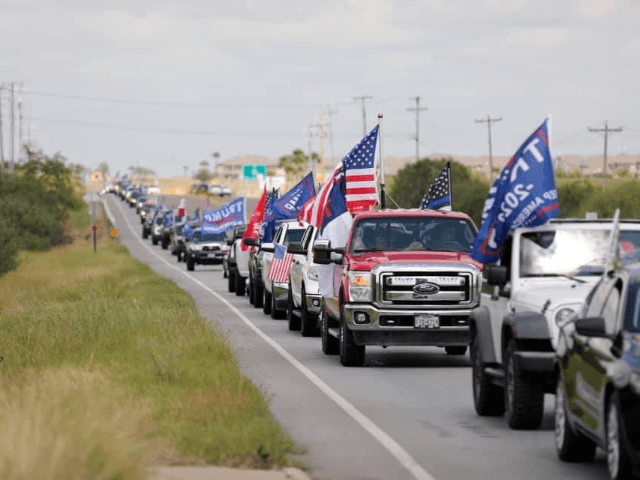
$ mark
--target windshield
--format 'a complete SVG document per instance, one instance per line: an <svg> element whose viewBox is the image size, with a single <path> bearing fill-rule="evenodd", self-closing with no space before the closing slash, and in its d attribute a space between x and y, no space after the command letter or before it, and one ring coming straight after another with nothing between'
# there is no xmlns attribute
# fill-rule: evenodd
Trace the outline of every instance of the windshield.
<svg viewBox="0 0 640 480"><path fill-rule="evenodd" d="M195 243L214 242L225 242L227 237L224 233L214 234L204 234L198 233L193 235L193 240Z"/></svg>
<svg viewBox="0 0 640 480"><path fill-rule="evenodd" d="M350 251L356 254L373 251L445 251L470 252L475 236L475 228L471 222L463 219L421 216L419 217L391 217L363 219L358 222L355 228L350 247Z"/></svg>
<svg viewBox="0 0 640 480"><path fill-rule="evenodd" d="M610 230L597 230L586 228L582 229L560 229L555 231L533 232L522 234L520 242L520 277L526 277L564 275L574 275L585 276L602 274L606 253L610 239ZM640 231L621 230L620 243L623 249L636 248L640 247Z"/></svg>
<svg viewBox="0 0 640 480"><path fill-rule="evenodd" d="M301 241L305 231L305 229L293 229L289 228L286 233L285 236L283 244L285 246L292 242L299 242Z"/></svg>

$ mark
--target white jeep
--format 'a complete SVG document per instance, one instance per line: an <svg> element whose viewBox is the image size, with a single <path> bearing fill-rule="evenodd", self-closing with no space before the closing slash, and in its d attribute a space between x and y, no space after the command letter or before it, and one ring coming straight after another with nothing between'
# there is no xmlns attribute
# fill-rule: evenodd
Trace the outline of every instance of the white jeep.
<svg viewBox="0 0 640 480"><path fill-rule="evenodd" d="M473 397L476 412L483 416L499 416L506 412L509 426L514 429L538 429L542 421L545 393L556 393L556 379L555 349L560 325L578 312L583 302L604 271L604 263L613 224L611 220L553 219L542 227L515 229L504 244L502 256L498 263L485 266L482 306L473 310L471 317L471 350ZM623 250L640 247L640 220L620 220L620 245Z"/></svg>

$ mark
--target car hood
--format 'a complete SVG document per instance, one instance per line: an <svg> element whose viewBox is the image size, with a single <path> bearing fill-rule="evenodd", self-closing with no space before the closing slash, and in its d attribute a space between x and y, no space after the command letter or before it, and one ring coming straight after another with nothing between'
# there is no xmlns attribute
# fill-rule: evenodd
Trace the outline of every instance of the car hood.
<svg viewBox="0 0 640 480"><path fill-rule="evenodd" d="M350 267L357 270L370 270L378 265L391 263L398 264L408 264L433 263L452 264L461 263L473 265L482 271L483 265L472 259L467 253L453 252L423 251L399 252L368 252L350 257Z"/></svg>
<svg viewBox="0 0 640 480"><path fill-rule="evenodd" d="M546 310L550 311L564 305L578 305L582 303L597 281L597 277L580 277L586 281L585 284L562 277L550 279L549 278L524 281L518 286L516 295L512 296L512 300L518 304L527 306L531 311L541 311L543 306L548 302L550 302Z"/></svg>

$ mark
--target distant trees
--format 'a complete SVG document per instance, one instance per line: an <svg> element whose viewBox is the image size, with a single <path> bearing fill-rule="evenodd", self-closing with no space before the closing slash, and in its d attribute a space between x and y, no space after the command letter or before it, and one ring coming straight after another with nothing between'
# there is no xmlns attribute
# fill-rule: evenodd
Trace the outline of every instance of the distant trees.
<svg viewBox="0 0 640 480"><path fill-rule="evenodd" d="M209 182L214 177L213 173L209 169L209 162L205 160L202 160L199 165L200 165L200 169L196 173L194 176L195 179L201 181L199 182L205 183Z"/></svg>
<svg viewBox="0 0 640 480"><path fill-rule="evenodd" d="M148 177L153 176L157 173L154 170L149 168L137 166L129 166L129 170L132 176L139 178L142 182L146 181Z"/></svg>
<svg viewBox="0 0 640 480"><path fill-rule="evenodd" d="M426 158L407 165L398 172L389 193L390 197L394 200L403 208L419 208L422 199L428 187L447 162L451 161L452 189L452 195L453 209L468 214L479 228L484 203L489 191L488 181L465 166L450 159L446 158L435 160Z"/></svg>
<svg viewBox="0 0 640 480"><path fill-rule="evenodd" d="M38 151L30 151L26 163L15 166L15 174L13 178L0 180L0 276L17 267L17 250L45 250L51 246L71 241L65 229L65 224L69 213L85 206L76 193L78 181L74 173L79 165L65 165L64 158L58 154L50 158Z"/></svg>
<svg viewBox="0 0 640 480"><path fill-rule="evenodd" d="M284 169L287 175L292 178L300 177L309 171L309 156L300 149L296 149L289 155L281 156L279 160L279 167ZM320 158L318 154L314 152L311 155L311 164L319 164Z"/></svg>

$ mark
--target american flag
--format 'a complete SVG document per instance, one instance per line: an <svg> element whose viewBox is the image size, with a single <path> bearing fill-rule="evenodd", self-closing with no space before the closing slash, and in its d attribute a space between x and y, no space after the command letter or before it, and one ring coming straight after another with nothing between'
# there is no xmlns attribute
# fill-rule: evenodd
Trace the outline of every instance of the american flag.
<svg viewBox="0 0 640 480"><path fill-rule="evenodd" d="M287 246L276 244L274 248L274 254L267 277L275 282L286 283L288 282L289 273L293 262L293 256L291 253L287 253Z"/></svg>
<svg viewBox="0 0 640 480"><path fill-rule="evenodd" d="M452 211L451 172L450 162L447 163L428 188L421 202L421 209L424 210L428 209L435 210Z"/></svg>
<svg viewBox="0 0 640 480"><path fill-rule="evenodd" d="M328 199L337 177L344 172L346 173L346 197L348 210L352 213L368 210L378 202L378 196L376 180L375 159L375 152L379 126L376 126L353 148L335 168L326 182L315 197L311 198L302 208L298 217L299 221L311 224L317 228L321 227Z"/></svg>

